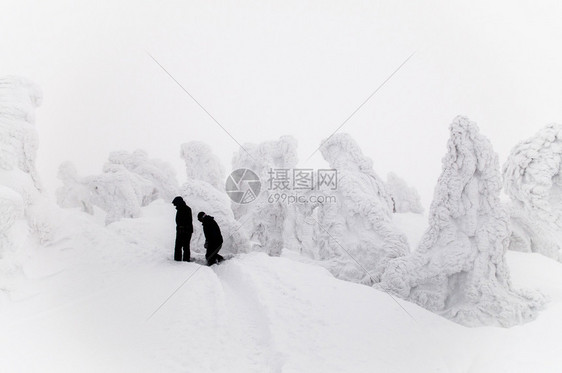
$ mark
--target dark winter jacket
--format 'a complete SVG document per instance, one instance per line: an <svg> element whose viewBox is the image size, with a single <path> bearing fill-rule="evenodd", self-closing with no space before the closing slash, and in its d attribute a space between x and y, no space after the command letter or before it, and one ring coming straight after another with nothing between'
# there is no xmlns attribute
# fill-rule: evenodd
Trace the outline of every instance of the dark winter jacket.
<svg viewBox="0 0 562 373"><path fill-rule="evenodd" d="M203 229L206 241L209 247L216 247L222 244L223 240L220 229L218 225L212 216L205 215L202 221Z"/></svg>
<svg viewBox="0 0 562 373"><path fill-rule="evenodd" d="M176 224L178 230L183 230L187 233L193 233L192 214L191 208L184 203L176 206L177 211L176 218Z"/></svg>

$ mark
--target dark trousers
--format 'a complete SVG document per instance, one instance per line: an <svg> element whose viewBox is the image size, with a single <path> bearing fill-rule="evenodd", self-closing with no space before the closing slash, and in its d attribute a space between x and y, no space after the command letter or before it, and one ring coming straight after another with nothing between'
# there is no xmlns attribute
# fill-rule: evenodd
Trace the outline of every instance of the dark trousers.
<svg viewBox="0 0 562 373"><path fill-rule="evenodd" d="M209 244L207 248L206 255L206 259L209 266L220 262L224 260L224 258L219 254L218 253L222 247L222 243L218 244Z"/></svg>
<svg viewBox="0 0 562 373"><path fill-rule="evenodd" d="M190 261L190 243L192 232L185 231L182 229L178 228L176 236L174 256L174 260L178 261L182 261L182 248L183 250L183 261Z"/></svg>

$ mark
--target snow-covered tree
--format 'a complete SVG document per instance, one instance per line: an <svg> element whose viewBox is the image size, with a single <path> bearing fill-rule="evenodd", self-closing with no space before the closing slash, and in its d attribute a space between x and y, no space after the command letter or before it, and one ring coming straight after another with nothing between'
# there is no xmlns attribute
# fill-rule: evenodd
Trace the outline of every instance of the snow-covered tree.
<svg viewBox="0 0 562 373"><path fill-rule="evenodd" d="M405 255L410 251L406 237L393 226L392 221L393 203L384 183L373 170L372 160L364 155L355 141L347 134L336 134L323 142L320 151L331 168L337 172L337 187L320 189L327 196L331 196L330 203L319 204L315 213L310 213L308 218L316 227L316 240L318 247L318 258L337 278L368 284L378 282L387 262L392 259Z"/></svg>
<svg viewBox="0 0 562 373"><path fill-rule="evenodd" d="M149 159L147 152L139 149L131 153L124 151L112 152L109 156L109 163L123 165L129 171L149 181L154 188L155 195L153 197L154 199L161 198L166 201L170 202L177 194L179 190L179 186L176 177L175 172L171 166L167 163L158 159Z"/></svg>
<svg viewBox="0 0 562 373"><path fill-rule="evenodd" d="M135 218L140 216L141 212L141 207L147 205L154 200L157 193L152 183L148 180L126 169L123 165L108 163L104 167L104 172L99 175L88 177L86 182L92 194L92 202L107 212L106 219L106 225L123 218Z"/></svg>
<svg viewBox="0 0 562 373"><path fill-rule="evenodd" d="M257 249L265 251L270 255L280 256L284 245L284 235L288 205L280 199L273 200L269 197L280 191L269 185L272 180L271 170L291 170L297 165L297 142L292 136L282 136L277 140L269 141L258 144L244 144L244 148L235 153L232 163L233 169L248 169L254 172L261 180L261 191L255 200L250 203L244 204L232 203L232 208L235 216L247 229L250 239Z"/></svg>
<svg viewBox="0 0 562 373"><path fill-rule="evenodd" d="M392 199L394 207L394 212L403 213L411 212L413 213L422 214L424 210L422 206L419 194L415 188L408 186L406 182L391 171L387 176L386 187Z"/></svg>
<svg viewBox="0 0 562 373"><path fill-rule="evenodd" d="M0 291L9 290L12 280L23 273L21 269L21 254L23 250L30 250L34 247L32 239L47 237L44 233L49 231L54 219L50 219L43 214L38 213L40 204L44 204L45 200L41 193L41 185L35 166L38 143L38 136L35 127L35 109L41 102L42 95L40 89L32 83L21 77L11 77L0 78Z"/></svg>
<svg viewBox="0 0 562 373"><path fill-rule="evenodd" d="M421 241L419 248L410 255L391 261L383 276L381 285L388 290L459 323L471 326L482 325L494 325L509 326L533 319L536 315L541 303L539 295L515 290L511 286L509 270L504 258L509 242L509 218L499 199L501 184L498 160L489 141L480 134L477 125L464 117L457 117L450 126L451 135L448 144L448 152L443 160L443 170L436 187L429 218L429 227Z"/></svg>
<svg viewBox="0 0 562 373"><path fill-rule="evenodd" d="M0 79L0 169L7 170L19 169L30 176L36 188L40 190L41 186L35 166L35 162L38 145L38 136L34 125L35 121L35 108L42 103L42 93L38 86L25 79L20 77L9 76Z"/></svg>
<svg viewBox="0 0 562 373"><path fill-rule="evenodd" d="M58 178L63 182L63 186L59 187L56 191L57 202L60 207L67 208L74 208L76 207L89 214L93 214L94 212L92 201L92 194L87 184L87 180L80 177L77 172L76 168L73 163L66 161L59 166Z"/></svg>
<svg viewBox="0 0 562 373"><path fill-rule="evenodd" d="M510 249L529 252L537 252L562 262L562 129L561 125L552 124L542 129L534 136L527 140L520 143L513 148L503 167L504 189L511 198L510 212L512 224L512 230Z"/></svg>
<svg viewBox="0 0 562 373"><path fill-rule="evenodd" d="M104 166L102 174L84 177L80 177L72 163L66 162L60 165L58 176L64 185L56 190L58 204L62 207L78 207L88 213L93 214L93 205L97 206L107 213L106 218L106 225L123 218L135 218L140 216L141 208L160 198L170 203L179 190L174 171L167 163L156 159L149 159L147 153L141 149L132 153L121 151L110 153L108 162Z"/></svg>
<svg viewBox="0 0 562 373"><path fill-rule="evenodd" d="M192 141L181 145L180 156L185 162L187 178L193 180L201 180L207 182L217 189L223 191L224 189L225 177L225 173L221 163L217 156L213 153L210 147L205 143L197 141Z"/></svg>

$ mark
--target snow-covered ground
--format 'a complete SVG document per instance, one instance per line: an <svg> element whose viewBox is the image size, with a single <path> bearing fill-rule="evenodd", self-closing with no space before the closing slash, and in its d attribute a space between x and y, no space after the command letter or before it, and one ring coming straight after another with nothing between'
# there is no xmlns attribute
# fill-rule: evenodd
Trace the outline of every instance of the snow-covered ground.
<svg viewBox="0 0 562 373"><path fill-rule="evenodd" d="M282 257L270 257L263 253L242 254L214 267L202 266L201 248L196 248L195 263L172 262L174 232L173 219L175 212L171 204L158 200L143 208L141 218L120 220L105 227L102 219L74 210L60 211L60 229L54 236L51 245L28 250L20 283L0 305L0 366L4 372L406 372L559 372L562 362L558 340L562 332L562 264L538 254L509 252L507 258L515 287L537 288L551 299L535 321L511 328L480 327L472 328L463 327L417 306L367 286L335 279L328 271L293 252L284 251ZM405 231L414 246L421 233L421 215L398 215L395 220Z"/></svg>

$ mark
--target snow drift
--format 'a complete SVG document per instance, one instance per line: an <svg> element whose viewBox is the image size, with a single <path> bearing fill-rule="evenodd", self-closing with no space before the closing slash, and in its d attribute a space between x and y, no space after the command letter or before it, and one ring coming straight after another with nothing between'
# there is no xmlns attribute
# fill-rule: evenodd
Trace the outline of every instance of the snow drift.
<svg viewBox="0 0 562 373"><path fill-rule="evenodd" d="M539 131L536 135L514 147L511 152L503 167L504 189L511 199L510 212L513 230L510 243L510 249L528 252L537 252L562 262L562 126L553 124Z"/></svg>
<svg viewBox="0 0 562 373"><path fill-rule="evenodd" d="M488 140L480 134L476 124L463 117L457 117L450 126L451 135L448 144L448 152L443 160L443 171L438 181L430 211L429 227L422 239L418 250L408 256L391 261L382 279L381 287L459 323L470 326L485 325L510 326L534 319L542 302L538 294L519 291L512 288L509 271L504 258L509 242L509 218L499 199L501 184L498 160Z"/></svg>

